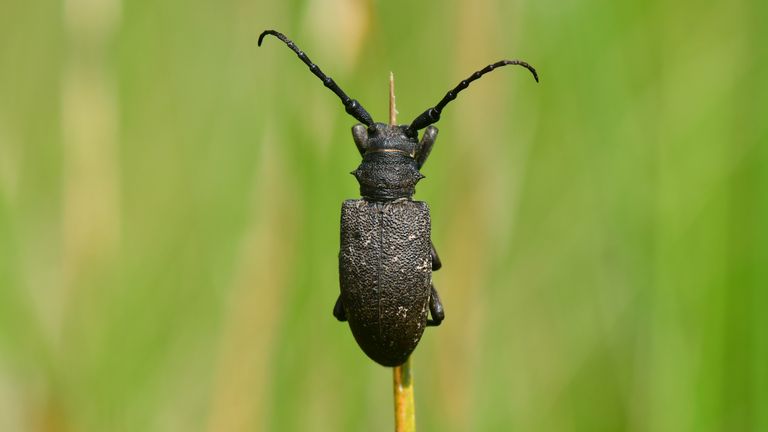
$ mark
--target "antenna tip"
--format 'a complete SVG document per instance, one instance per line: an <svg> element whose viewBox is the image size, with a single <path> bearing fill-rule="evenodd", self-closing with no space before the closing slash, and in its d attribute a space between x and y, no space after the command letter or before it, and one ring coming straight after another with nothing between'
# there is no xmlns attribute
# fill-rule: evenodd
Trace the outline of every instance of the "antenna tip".
<svg viewBox="0 0 768 432"><path fill-rule="evenodd" d="M534 78L537 83L539 82L539 78L537 73L535 69L530 65L526 63L521 64L528 69L532 74Z"/></svg>
<svg viewBox="0 0 768 432"><path fill-rule="evenodd" d="M493 65L495 66L504 65L516 65L521 66L525 68L531 72L536 82L539 82L539 78L535 68L526 62L521 60L503 60Z"/></svg>
<svg viewBox="0 0 768 432"><path fill-rule="evenodd" d="M271 34L275 35L275 31L273 30L264 30L260 35L258 39L258 46L261 46L263 40L266 35Z"/></svg>

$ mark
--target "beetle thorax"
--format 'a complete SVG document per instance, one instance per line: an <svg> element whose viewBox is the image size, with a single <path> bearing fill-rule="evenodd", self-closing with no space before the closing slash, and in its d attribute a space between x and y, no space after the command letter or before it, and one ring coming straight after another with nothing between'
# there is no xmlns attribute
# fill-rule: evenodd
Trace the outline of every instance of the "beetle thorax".
<svg viewBox="0 0 768 432"><path fill-rule="evenodd" d="M415 137L406 136L406 126L390 126L378 123L368 128L368 139L362 163L352 174L356 177L360 185L360 193L364 198L376 201L389 201L401 198L410 198L414 194L416 183L424 177L419 171L414 157L418 143Z"/></svg>

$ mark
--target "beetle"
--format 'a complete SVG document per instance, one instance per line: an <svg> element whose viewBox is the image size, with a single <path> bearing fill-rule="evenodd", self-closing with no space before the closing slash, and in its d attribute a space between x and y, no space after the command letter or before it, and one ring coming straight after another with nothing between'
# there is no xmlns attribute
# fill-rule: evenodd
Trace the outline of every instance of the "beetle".
<svg viewBox="0 0 768 432"><path fill-rule="evenodd" d="M324 85L339 97L347 113L360 122L352 127L352 137L362 158L361 165L352 173L358 181L362 198L346 200L342 203L339 258L340 294L333 309L333 315L340 321L347 321L359 346L371 359L384 366L398 366L406 361L419 342L426 326L439 326L445 316L441 301L432 281L432 272L441 268L441 261L431 241L431 221L427 203L413 200L416 183L424 177L420 172L436 140L438 129L432 125L438 121L445 106L472 82L487 73L505 65L519 65L529 70L538 83L538 75L532 66L521 60L503 60L493 63L474 73L451 90L433 107L427 109L408 125L391 125L375 122L359 102L351 98L286 36L276 30L264 30L257 41L260 47L266 34L274 36L286 44ZM419 140L417 132L426 129Z"/></svg>

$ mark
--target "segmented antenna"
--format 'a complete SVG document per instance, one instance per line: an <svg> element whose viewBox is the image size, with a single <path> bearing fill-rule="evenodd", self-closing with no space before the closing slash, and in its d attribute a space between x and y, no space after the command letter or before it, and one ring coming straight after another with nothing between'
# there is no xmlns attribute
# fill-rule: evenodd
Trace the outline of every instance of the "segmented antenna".
<svg viewBox="0 0 768 432"><path fill-rule="evenodd" d="M475 72L469 77L461 82L453 89L447 93L439 103L435 106L426 110L413 121L409 127L415 134L415 132L439 121L442 110L446 105L457 97L458 93L467 88L470 83L478 79L487 73L492 71L497 68L508 65L519 65L529 70L533 75L534 79L538 82L538 76L534 68L524 61L516 60L501 60L501 61L491 64L480 70Z"/></svg>
<svg viewBox="0 0 768 432"><path fill-rule="evenodd" d="M311 72L319 78L324 84L328 88L336 94L341 100L344 105L346 112L367 126L371 126L375 123L370 115L357 100L352 99L335 83L333 79L325 75L318 66L311 62L307 55L301 50L293 42L280 32L273 30L266 30L258 37L258 46L261 46L263 38L267 35L273 35L282 41L292 50L296 53L300 60L308 66Z"/></svg>

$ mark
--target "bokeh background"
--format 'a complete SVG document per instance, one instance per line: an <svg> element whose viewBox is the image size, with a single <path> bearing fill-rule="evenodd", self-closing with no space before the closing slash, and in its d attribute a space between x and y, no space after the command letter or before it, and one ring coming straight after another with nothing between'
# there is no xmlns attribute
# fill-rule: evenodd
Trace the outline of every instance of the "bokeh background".
<svg viewBox="0 0 768 432"><path fill-rule="evenodd" d="M473 71L500 58L523 58L540 70L540 85L520 68L503 68L475 83L444 111L439 137L415 196L432 206L434 240L445 267L434 276L448 315L441 328L428 330L413 358L420 431L768 431L768 170L768 2L757 0L709 1L506 0L378 1L104 0L10 1L0 6L0 431L392 431L391 371L369 361L358 349L347 327L330 315L338 291L337 258L341 201L359 195L351 172L360 162L349 131L354 122L334 96L275 38L256 48L257 35L265 28L281 29L379 121L387 119L387 74L395 72L400 120L408 122Z"/></svg>

